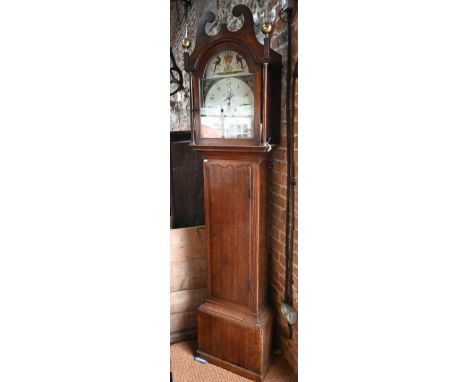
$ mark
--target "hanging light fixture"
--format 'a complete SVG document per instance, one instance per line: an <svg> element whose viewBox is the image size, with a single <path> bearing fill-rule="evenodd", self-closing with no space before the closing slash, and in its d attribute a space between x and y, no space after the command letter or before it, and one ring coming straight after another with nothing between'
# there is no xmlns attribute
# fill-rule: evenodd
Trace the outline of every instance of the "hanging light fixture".
<svg viewBox="0 0 468 382"><path fill-rule="evenodd" d="M188 0L183 0L184 9L185 19L185 34L183 39L182 40L182 46L184 50L186 50L190 48L191 44L191 42L189 38L188 37L188 9L191 4L192 3Z"/></svg>
<svg viewBox="0 0 468 382"><path fill-rule="evenodd" d="M172 96L184 89L183 80L183 75L181 70L178 66L173 53L172 46L170 49L170 58L171 62L170 67L170 96ZM182 48L187 49L191 46L191 42L188 38L188 8L192 5L190 0L171 0L175 3L176 8L180 4L181 2L184 8L185 28L185 35L182 41ZM178 7L176 10L178 15Z"/></svg>
<svg viewBox="0 0 468 382"><path fill-rule="evenodd" d="M260 29L265 36L265 37L269 37L273 30L274 24L277 18L277 14L278 14L276 6L270 7L262 1L263 2L258 2L258 6L257 10L253 15L254 23L261 28Z"/></svg>

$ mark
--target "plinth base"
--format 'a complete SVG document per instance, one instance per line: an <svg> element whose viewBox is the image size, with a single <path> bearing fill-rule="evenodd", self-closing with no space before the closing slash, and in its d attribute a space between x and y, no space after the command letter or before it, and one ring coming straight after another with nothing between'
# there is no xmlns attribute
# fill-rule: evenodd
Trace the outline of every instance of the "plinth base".
<svg viewBox="0 0 468 382"><path fill-rule="evenodd" d="M201 357L216 365L224 368L247 378L257 381L262 381L267 371L270 361L273 315L271 309L265 305L257 314L245 313L211 302L207 302L198 309L198 352Z"/></svg>

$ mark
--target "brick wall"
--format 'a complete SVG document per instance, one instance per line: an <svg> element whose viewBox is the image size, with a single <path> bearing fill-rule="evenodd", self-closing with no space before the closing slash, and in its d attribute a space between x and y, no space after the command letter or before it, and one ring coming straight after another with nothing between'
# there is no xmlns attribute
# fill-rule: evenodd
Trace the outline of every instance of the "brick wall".
<svg viewBox="0 0 468 382"><path fill-rule="evenodd" d="M279 307L284 298L285 280L285 226L287 183L287 147L286 124L286 103L283 101L281 115L281 136L280 145L271 153L270 160L269 202L270 240L270 297L275 309L279 313L276 315L277 323L275 333L276 344L283 349L285 357L297 372L298 336L298 322L292 327L292 339L288 339L287 324L279 312ZM275 23L274 33L271 42L272 48L281 54L283 58L282 91L282 100L286 99L287 40L287 25L280 20ZM298 261L297 242L298 238L297 231L298 218L297 209L297 185L294 197L296 215L295 220L293 258L293 307L298 311ZM293 69L297 59L297 17L295 17L291 28L292 48L292 67ZM297 158L297 82L296 80L296 91L294 137L294 149L296 184L298 175Z"/></svg>
<svg viewBox="0 0 468 382"><path fill-rule="evenodd" d="M269 292L270 300L276 312L275 345L283 350L285 357L297 372L298 323L292 328L292 339L288 339L287 325L280 312L279 308L284 296L285 270L285 226L287 179L287 167L286 110L285 106L287 54L287 25L278 19L275 23L271 44L272 48L283 56L282 94L281 133L281 141L279 146L270 153L270 164L268 205L269 211ZM215 11L217 4L222 12L220 19L227 20L228 28L232 30L238 29L242 22L238 19L233 17L231 10L233 6L239 3L246 4L253 11L263 5L271 6L278 4L277 0L247 0L243 1L213 0L194 0L194 5L189 12L189 37L194 44L196 23L199 14L208 9ZM183 68L183 51L180 44L185 28L183 13L184 8L180 7L178 21L175 5L171 2L171 44L179 67ZM298 310L298 284L297 221L297 186L295 196L295 208L296 212L293 260L293 307ZM180 121L176 126L171 126L171 129L184 130L189 130L188 104L187 101L182 109ZM296 64L298 43L297 36L297 17L295 17L292 26L292 67ZM297 85L296 88L295 127L294 125L295 149L294 155L296 164L295 171L297 184ZM207 31L211 34L217 33L219 25L219 19ZM259 41L263 42L262 34L258 29L257 34Z"/></svg>

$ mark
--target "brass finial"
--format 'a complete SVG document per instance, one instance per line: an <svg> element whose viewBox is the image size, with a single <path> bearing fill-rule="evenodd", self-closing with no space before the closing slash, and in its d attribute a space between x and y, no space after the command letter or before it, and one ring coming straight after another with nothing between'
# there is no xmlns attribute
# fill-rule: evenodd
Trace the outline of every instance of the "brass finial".
<svg viewBox="0 0 468 382"><path fill-rule="evenodd" d="M189 40L188 37L184 37L182 40L182 46L185 50L186 49L190 48L191 44L190 38Z"/></svg>
<svg viewBox="0 0 468 382"><path fill-rule="evenodd" d="M268 35L272 32L273 28L273 27L272 23L268 22L264 22L261 27L261 29L262 33L266 35L268 38Z"/></svg>

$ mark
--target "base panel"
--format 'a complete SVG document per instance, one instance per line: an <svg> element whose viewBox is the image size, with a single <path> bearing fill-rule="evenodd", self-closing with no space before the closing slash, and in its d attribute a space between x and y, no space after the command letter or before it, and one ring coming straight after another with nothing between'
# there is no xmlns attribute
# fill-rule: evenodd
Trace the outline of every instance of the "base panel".
<svg viewBox="0 0 468 382"><path fill-rule="evenodd" d="M241 314L233 309L224 307L212 302L207 302L200 307L198 313L198 352L202 357L219 366L256 381L262 381L269 365L272 335L272 326L273 316L271 310L266 305L256 314Z"/></svg>

